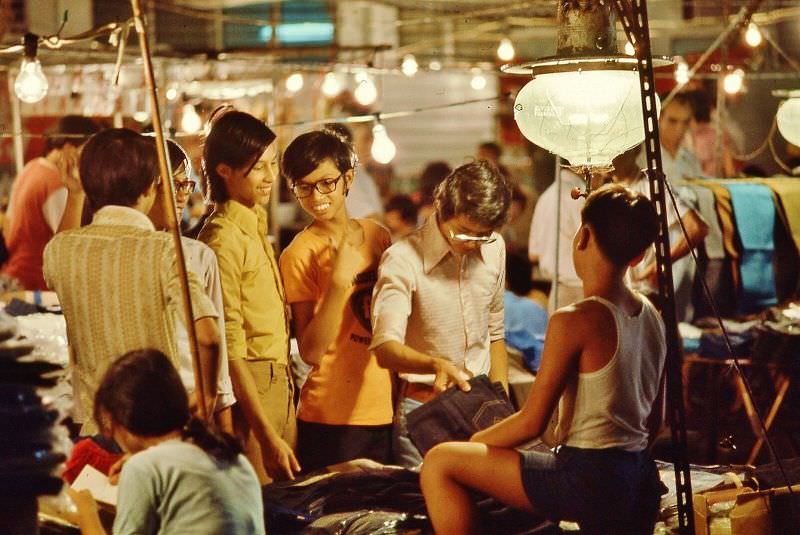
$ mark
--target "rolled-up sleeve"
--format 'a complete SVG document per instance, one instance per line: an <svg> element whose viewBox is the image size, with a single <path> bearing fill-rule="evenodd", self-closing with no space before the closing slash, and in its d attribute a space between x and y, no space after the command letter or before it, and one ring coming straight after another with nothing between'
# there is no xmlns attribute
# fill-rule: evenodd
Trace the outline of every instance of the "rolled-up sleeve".
<svg viewBox="0 0 800 535"><path fill-rule="evenodd" d="M373 290L372 309L372 341L370 346L371 350L389 341L405 343L405 338L408 319L411 313L413 292L415 291L414 272L411 266L401 258L397 251L390 249L383 253L378 273L378 280Z"/></svg>
<svg viewBox="0 0 800 535"><path fill-rule="evenodd" d="M499 249L499 274L490 305L489 318L489 335L491 343L497 340L504 339L505 334L504 319L504 296L506 272L506 252L505 247L503 244Z"/></svg>

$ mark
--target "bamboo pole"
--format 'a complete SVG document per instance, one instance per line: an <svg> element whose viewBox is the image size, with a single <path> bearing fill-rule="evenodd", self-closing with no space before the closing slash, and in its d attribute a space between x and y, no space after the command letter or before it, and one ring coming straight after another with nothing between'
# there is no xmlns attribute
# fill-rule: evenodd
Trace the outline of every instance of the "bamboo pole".
<svg viewBox="0 0 800 535"><path fill-rule="evenodd" d="M157 92L147 32L142 13L140 0L131 0L135 25L139 40L144 72L151 106L152 120L156 141L160 172L162 177L161 184L165 222L170 233L173 237L181 286L186 327L191 352L195 383L195 389L201 418L208 419L203 380L196 331L193 316L185 260L181 240L180 228L177 219L172 175L167 154L161 119Z"/></svg>

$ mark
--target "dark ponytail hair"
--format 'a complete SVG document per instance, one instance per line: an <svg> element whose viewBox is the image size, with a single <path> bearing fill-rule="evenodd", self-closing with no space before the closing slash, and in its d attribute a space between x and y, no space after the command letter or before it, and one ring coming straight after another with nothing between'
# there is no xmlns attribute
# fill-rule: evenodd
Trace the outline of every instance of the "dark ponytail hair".
<svg viewBox="0 0 800 535"><path fill-rule="evenodd" d="M194 444L219 461L232 463L243 450L235 438L213 428L207 423L190 415L187 395L176 369L162 352L152 349L130 351L112 363L106 372L95 395L94 408L94 418L100 428L107 428L109 419L115 424L123 427L133 434L144 437L156 437L179 430L183 439Z"/></svg>

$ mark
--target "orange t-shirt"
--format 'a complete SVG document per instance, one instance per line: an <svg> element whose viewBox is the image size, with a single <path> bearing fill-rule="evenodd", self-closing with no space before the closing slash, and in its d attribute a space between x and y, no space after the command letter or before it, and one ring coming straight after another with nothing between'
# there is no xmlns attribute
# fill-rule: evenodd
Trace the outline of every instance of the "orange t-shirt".
<svg viewBox="0 0 800 535"><path fill-rule="evenodd" d="M318 366L313 366L301 391L298 418L303 421L333 425L390 425L393 416L391 375L389 371L379 366L374 356L368 350L371 340L371 301L381 255L391 243L389 232L374 221L357 219L364 232L364 240L359 249L364 261L348 293L347 302L342 313L342 322L334 343L327 349ZM328 239L306 229L299 233L281 255L279 264L288 303L312 301L317 309L329 285L332 268L332 257Z"/></svg>

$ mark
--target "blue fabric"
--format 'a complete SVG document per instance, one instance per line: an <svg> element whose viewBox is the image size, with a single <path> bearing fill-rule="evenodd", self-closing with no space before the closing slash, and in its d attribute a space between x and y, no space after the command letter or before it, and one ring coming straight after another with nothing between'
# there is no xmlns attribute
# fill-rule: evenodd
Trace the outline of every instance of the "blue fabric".
<svg viewBox="0 0 800 535"><path fill-rule="evenodd" d="M743 249L739 264L742 284L739 294L739 312L744 313L757 312L777 303L773 259L775 250L774 241L775 205L771 190L766 185L745 183L738 184L724 183L724 187L730 192L737 230Z"/></svg>
<svg viewBox="0 0 800 535"><path fill-rule="evenodd" d="M538 371L541 360L548 317L546 310L532 300L518 296L512 292L506 290L504 296L504 308L505 340L506 344L522 353L525 363L530 370L534 372Z"/></svg>

